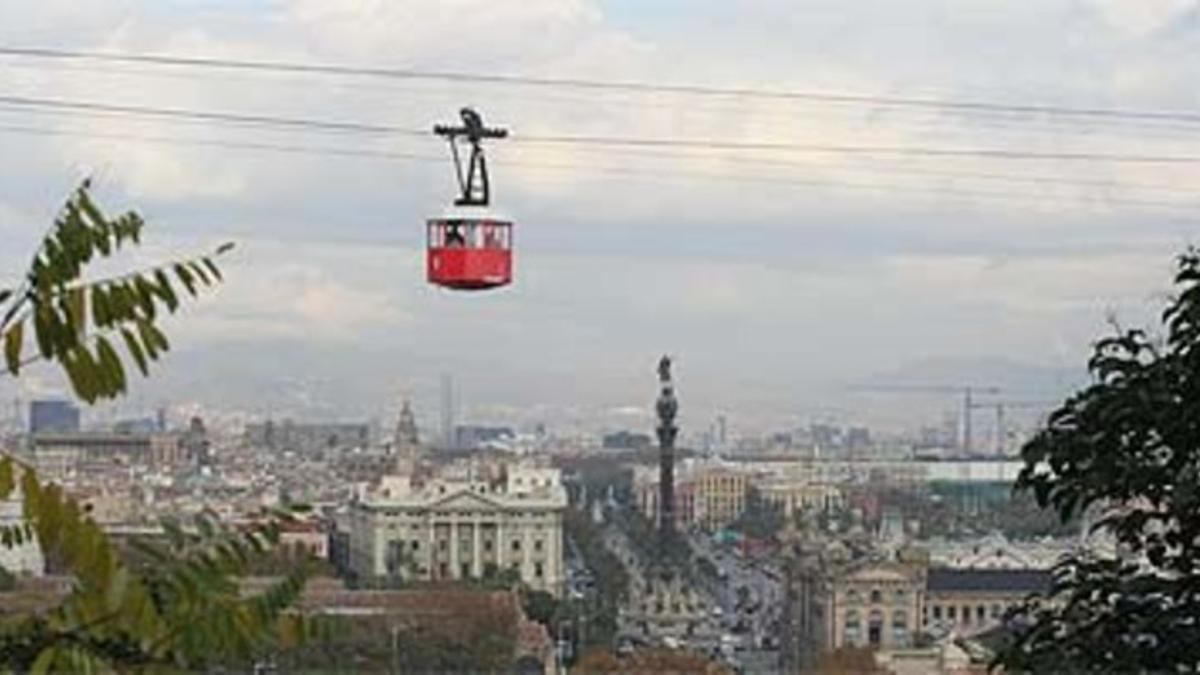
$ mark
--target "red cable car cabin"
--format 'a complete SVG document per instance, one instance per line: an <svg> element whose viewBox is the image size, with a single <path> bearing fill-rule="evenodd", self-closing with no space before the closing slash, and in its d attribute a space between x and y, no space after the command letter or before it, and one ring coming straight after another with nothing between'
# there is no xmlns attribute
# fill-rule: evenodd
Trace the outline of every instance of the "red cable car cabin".
<svg viewBox="0 0 1200 675"><path fill-rule="evenodd" d="M512 280L512 223L489 213L483 208L477 213L452 213L440 218L427 220L427 278L430 283L455 290L484 290L508 285Z"/></svg>

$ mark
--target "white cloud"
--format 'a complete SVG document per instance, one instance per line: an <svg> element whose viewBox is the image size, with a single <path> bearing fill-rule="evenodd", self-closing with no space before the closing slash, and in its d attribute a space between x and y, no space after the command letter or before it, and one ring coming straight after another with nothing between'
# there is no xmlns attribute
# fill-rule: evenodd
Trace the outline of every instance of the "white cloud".
<svg viewBox="0 0 1200 675"><path fill-rule="evenodd" d="M1122 0L1089 0L1084 4L1092 7L1105 21L1108 27L1117 32L1133 37L1142 37L1153 33L1167 26L1182 15L1196 10L1196 3L1192 0L1138 0L1134 1Z"/></svg>

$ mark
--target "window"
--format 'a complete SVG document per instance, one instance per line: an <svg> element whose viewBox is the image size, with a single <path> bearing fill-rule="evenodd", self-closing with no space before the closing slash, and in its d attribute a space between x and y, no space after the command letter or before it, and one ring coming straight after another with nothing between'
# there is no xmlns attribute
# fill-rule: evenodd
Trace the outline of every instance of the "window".
<svg viewBox="0 0 1200 675"><path fill-rule="evenodd" d="M893 645L898 646L907 646L908 640L908 623L906 611L900 610L894 610L892 617L892 634Z"/></svg>
<svg viewBox="0 0 1200 675"><path fill-rule="evenodd" d="M519 539L513 539L511 546L512 551L516 552L521 550L521 543Z"/></svg>
<svg viewBox="0 0 1200 675"><path fill-rule="evenodd" d="M484 540L483 545L484 551L489 552L493 551L493 543L490 539L488 540Z"/></svg>
<svg viewBox="0 0 1200 675"><path fill-rule="evenodd" d="M858 610L850 610L846 612L844 626L844 641L846 646L857 646L861 644L861 620Z"/></svg>
<svg viewBox="0 0 1200 675"><path fill-rule="evenodd" d="M941 621L942 617L942 605L932 605L932 617L934 621Z"/></svg>
<svg viewBox="0 0 1200 675"><path fill-rule="evenodd" d="M420 541L415 539L411 541L411 549L414 551L419 551L420 549Z"/></svg>
<svg viewBox="0 0 1200 675"><path fill-rule="evenodd" d="M460 578L468 578L471 576L470 565L469 563L460 563Z"/></svg>
<svg viewBox="0 0 1200 675"><path fill-rule="evenodd" d="M387 547L387 556L386 565L388 574L397 574L400 570L403 563L403 541L389 541Z"/></svg>
<svg viewBox="0 0 1200 675"><path fill-rule="evenodd" d="M543 548L543 541L539 539L534 541L534 552L542 552Z"/></svg>
<svg viewBox="0 0 1200 675"><path fill-rule="evenodd" d="M444 539L438 541L439 550L445 552L448 548L448 541Z"/></svg>
<svg viewBox="0 0 1200 675"><path fill-rule="evenodd" d="M998 619L1002 616L1003 612L1003 607L999 604L993 604L991 607L991 617L994 619Z"/></svg>
<svg viewBox="0 0 1200 675"><path fill-rule="evenodd" d="M962 623L965 625L970 625L971 621L971 610L970 606L964 605L962 608Z"/></svg>
<svg viewBox="0 0 1200 675"><path fill-rule="evenodd" d="M983 604L976 607L976 619L978 623L984 623L986 616L986 608Z"/></svg>
<svg viewBox="0 0 1200 675"><path fill-rule="evenodd" d="M534 571L535 577L541 579L544 574L544 567L542 562L536 562L534 567Z"/></svg>
<svg viewBox="0 0 1200 675"><path fill-rule="evenodd" d="M877 589L873 589L870 594L870 602L873 604L880 604L882 601L882 592Z"/></svg>
<svg viewBox="0 0 1200 675"><path fill-rule="evenodd" d="M905 589L901 588L894 591L894 604L903 605L907 600L907 595Z"/></svg>
<svg viewBox="0 0 1200 675"><path fill-rule="evenodd" d="M845 600L848 605L856 605L861 603L861 597L857 590L853 589L846 590Z"/></svg>
<svg viewBox="0 0 1200 675"><path fill-rule="evenodd" d="M951 605L946 607L946 611L947 619L953 622L957 620L957 610L956 606Z"/></svg>

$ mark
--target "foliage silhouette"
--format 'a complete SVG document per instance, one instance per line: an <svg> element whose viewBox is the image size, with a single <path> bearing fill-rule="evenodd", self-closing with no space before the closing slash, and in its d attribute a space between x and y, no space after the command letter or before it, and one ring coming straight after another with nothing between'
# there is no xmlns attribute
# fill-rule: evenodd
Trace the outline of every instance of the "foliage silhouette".
<svg viewBox="0 0 1200 675"><path fill-rule="evenodd" d="M269 513L258 525L233 529L206 512L189 523L163 522L168 544L142 543L140 553L151 564L131 565L121 558L115 546L83 508L57 485L42 483L31 468L6 455L0 458L0 499L21 498L24 521L0 527L0 545L13 546L32 540L72 578L69 590L46 610L5 616L0 623L0 669L30 673L188 670L246 663L265 652L301 642L316 625L290 610L302 591L309 573L307 564L297 565L259 594L245 594L236 581L271 553L278 541L279 522L287 513ZM63 369L76 396L89 403L122 395L128 387L126 363L130 360L143 374L170 346L156 321L177 310L184 299L180 286L193 298L201 288L220 283L222 275L214 259L232 247L226 243L208 254L96 280L84 279L89 264L140 244L144 221L133 211L109 219L93 201L86 181L71 195L32 259L29 270L16 286L0 288L0 332L5 374L17 378L34 361L45 360ZM113 344L118 338L124 344L124 357Z"/></svg>
<svg viewBox="0 0 1200 675"><path fill-rule="evenodd" d="M1042 508L1053 509L1064 523L1082 514L1094 534L1114 539L1116 553L1093 552L1065 557L1054 569L1055 583L1045 596L1033 596L1006 617L1014 638L997 654L996 664L1009 670L1143 672L1194 670L1200 667L1200 469L1200 279L1200 253L1191 248L1177 259L1176 294L1161 316L1166 334L1158 339L1142 330L1116 328L1115 334L1098 341L1088 365L1094 381L1052 413L1043 429L1022 449L1023 467L1014 489L1032 494Z"/></svg>

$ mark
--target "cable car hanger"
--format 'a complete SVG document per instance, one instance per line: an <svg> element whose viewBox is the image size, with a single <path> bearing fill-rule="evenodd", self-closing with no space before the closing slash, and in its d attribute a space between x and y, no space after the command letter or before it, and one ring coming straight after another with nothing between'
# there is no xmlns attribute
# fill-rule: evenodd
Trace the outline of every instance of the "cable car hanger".
<svg viewBox="0 0 1200 675"><path fill-rule="evenodd" d="M471 108L465 107L460 110L460 116L463 122L463 126L456 126L439 124L434 126L434 133L447 139L452 153L461 194L455 202L455 206L488 206L490 195L486 160L481 141L485 138L505 138L508 133L506 129L485 127L480 113ZM464 138L472 145L465 177L457 142L458 138Z"/></svg>

